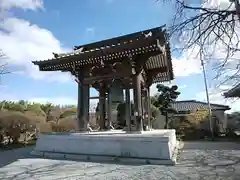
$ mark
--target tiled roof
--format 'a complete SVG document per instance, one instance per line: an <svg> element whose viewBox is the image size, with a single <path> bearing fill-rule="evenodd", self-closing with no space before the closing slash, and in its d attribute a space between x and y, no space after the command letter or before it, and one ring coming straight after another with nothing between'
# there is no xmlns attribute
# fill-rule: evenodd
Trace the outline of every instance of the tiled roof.
<svg viewBox="0 0 240 180"><path fill-rule="evenodd" d="M240 83L225 93L224 92L224 96L227 98L234 97L240 97Z"/></svg>
<svg viewBox="0 0 240 180"><path fill-rule="evenodd" d="M187 100L185 101L178 101L174 102L172 106L173 106L173 108L180 112L183 111L192 111L200 109L206 109L208 108L208 104L204 102L193 100ZM223 105L215 104L211 104L211 109L214 110L229 110L230 108L231 107Z"/></svg>
<svg viewBox="0 0 240 180"><path fill-rule="evenodd" d="M147 72L153 70L157 72L152 75L153 79L153 83L169 81L173 79L172 59L171 58L170 46L167 33L163 26L155 28L130 34L105 40L90 44L80 46L75 50L69 53L56 54L54 53L55 58L39 61L33 61L34 64L39 66L40 71L72 71L77 69L81 69L93 64L106 63L113 63L117 61L121 61L123 59L128 59L134 60L134 58L128 58L131 57L141 57L146 56L147 61L145 64ZM77 75L77 72L74 73Z"/></svg>

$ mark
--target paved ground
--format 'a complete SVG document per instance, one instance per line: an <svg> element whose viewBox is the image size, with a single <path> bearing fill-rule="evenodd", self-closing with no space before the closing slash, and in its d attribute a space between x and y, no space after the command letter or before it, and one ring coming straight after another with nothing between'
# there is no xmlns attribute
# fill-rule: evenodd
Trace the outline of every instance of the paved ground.
<svg viewBox="0 0 240 180"><path fill-rule="evenodd" d="M194 179L195 180L202 179L211 180L240 180L240 144L234 143L227 143L223 142L219 143L193 142L189 143L185 143L184 149L182 151L177 165L173 166L134 165L129 165L109 164L101 163L81 162L57 160L38 159L30 157L28 154L31 150L31 148L20 149L12 151L0 152L0 180L21 180L25 179L29 180L33 179L36 180L41 179L58 180L67 179L76 180L74 179L87 180L103 179L110 180L112 179L117 180L137 180L141 179L148 180L146 179L153 180L158 179L169 180L173 179L180 180Z"/></svg>

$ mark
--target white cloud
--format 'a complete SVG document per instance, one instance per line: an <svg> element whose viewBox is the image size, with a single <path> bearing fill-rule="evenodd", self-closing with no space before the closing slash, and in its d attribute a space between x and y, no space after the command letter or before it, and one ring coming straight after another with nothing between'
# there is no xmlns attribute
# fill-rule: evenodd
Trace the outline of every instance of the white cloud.
<svg viewBox="0 0 240 180"><path fill-rule="evenodd" d="M70 76L64 73L56 72L40 72L37 66L34 66L31 61L36 60L41 60L45 59L52 58L52 52L62 52L67 50L62 48L60 43L49 30L40 28L36 25L34 25L29 22L22 19L15 18L11 17L12 18L7 18L2 22L0 24L0 42L5 42L0 44L0 47L8 58L8 63L15 66L27 75L35 79L43 79L57 81L68 81L70 78Z"/></svg>
<svg viewBox="0 0 240 180"><path fill-rule="evenodd" d="M177 59L173 57L173 69L174 75L176 78L179 77L184 77L195 74L198 74L202 72L201 67L200 60L196 57L192 56L194 55L182 54L184 55Z"/></svg>
<svg viewBox="0 0 240 180"><path fill-rule="evenodd" d="M157 94L158 90L157 92L156 84L154 84L150 86L150 96L155 96L153 95Z"/></svg>
<svg viewBox="0 0 240 180"><path fill-rule="evenodd" d="M48 81L58 81L65 82L71 80L70 74L63 73L57 72L40 72L37 66L34 66L31 61L38 60L43 60L54 57L53 56L52 52L61 53L69 50L62 48L62 45L58 39L53 35L51 31L42 28L23 19L20 19L13 16L4 13L0 15L4 16L3 17L0 22L0 41L5 43L0 43L0 47L3 51L7 57L7 61L10 67L14 67L18 74L25 75L29 76L35 79L44 79ZM6 12L12 8L30 9L31 10L43 9L43 0L0 0L0 10Z"/></svg>
<svg viewBox="0 0 240 180"><path fill-rule="evenodd" d="M86 28L86 33L94 33L95 29L96 28L91 27L87 27L89 28Z"/></svg>
<svg viewBox="0 0 240 180"><path fill-rule="evenodd" d="M181 85L177 88L181 89L184 89L188 87L185 83L184 85Z"/></svg>
<svg viewBox="0 0 240 180"><path fill-rule="evenodd" d="M0 9L6 10L5 9L17 8L26 9L35 10L41 8L43 8L43 0L1 0L0 3Z"/></svg>
<svg viewBox="0 0 240 180"><path fill-rule="evenodd" d="M184 77L196 74L202 73L202 68L200 59L200 55L199 50L200 52L200 47L196 45L194 45L189 48L182 51L180 56L177 57L175 56L172 57L173 71L176 78L180 77ZM175 43L174 47L180 49L184 47L189 43L188 40L189 36L193 33L191 32L185 32L182 36L178 37L177 38L177 44Z"/></svg>
<svg viewBox="0 0 240 180"><path fill-rule="evenodd" d="M229 8L229 7L234 8L234 5L229 1L231 0L208 0L204 1L204 2L202 6L208 8L224 9Z"/></svg>

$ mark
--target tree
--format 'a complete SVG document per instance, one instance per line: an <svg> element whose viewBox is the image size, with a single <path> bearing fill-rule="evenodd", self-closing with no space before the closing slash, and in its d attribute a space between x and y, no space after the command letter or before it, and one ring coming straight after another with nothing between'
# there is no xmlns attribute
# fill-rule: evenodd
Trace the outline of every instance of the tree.
<svg viewBox="0 0 240 180"><path fill-rule="evenodd" d="M155 119L159 113L159 109L155 106L152 104L151 105L151 114L153 119Z"/></svg>
<svg viewBox="0 0 240 180"><path fill-rule="evenodd" d="M229 84L233 85L239 81L240 73L239 75L240 69L239 58L240 53L239 40L240 31L239 27L240 15L240 9L239 0L219 1L201 1L197 4L190 1L180 0L175 1L175 10L173 21L169 28L169 34L174 43L178 44L178 48L189 53L195 52L194 54L198 57L200 50L203 57L216 73L215 79L218 80L216 85Z"/></svg>
<svg viewBox="0 0 240 180"><path fill-rule="evenodd" d="M73 117L76 113L76 106L70 105L72 106L56 106L50 103L44 104L36 103L32 103L24 100L14 101L5 101L0 101L0 146L2 142L6 143L5 139L8 139L8 143L16 143L21 140L23 140L26 142L36 137L38 132L50 132L54 131L59 132L59 131L64 132L75 130L76 123Z"/></svg>
<svg viewBox="0 0 240 180"><path fill-rule="evenodd" d="M46 122L49 120L50 114L53 108L53 105L51 103L47 103L45 104L41 104L40 107L41 109L45 114L46 121L45 119Z"/></svg>
<svg viewBox="0 0 240 180"><path fill-rule="evenodd" d="M177 112L173 107L172 109L172 104L177 98L180 94L181 93L176 90L178 90L178 86L174 85L171 87L165 86L161 84L159 84L155 87L157 87L159 94L158 93L155 97L155 101L153 98L152 101L153 105L157 107L160 111L166 118L166 120L164 128L166 129L168 128L169 118L169 114L173 114Z"/></svg>
<svg viewBox="0 0 240 180"><path fill-rule="evenodd" d="M62 119L63 118L67 118L67 117L76 115L77 111L75 108L69 108L64 111L62 112L64 113L61 113L59 118Z"/></svg>
<svg viewBox="0 0 240 180"><path fill-rule="evenodd" d="M30 132L34 130L35 128L35 122L31 119L24 115L23 113L15 111L10 111L12 112L1 112L0 117L0 132L2 135L3 136L9 137L8 143L10 143L10 139L12 139L13 142L11 143L17 143L19 138L22 133L26 133L28 131Z"/></svg>
<svg viewBox="0 0 240 180"><path fill-rule="evenodd" d="M33 112L37 115L44 115L44 112L41 108L41 104L35 103L31 104L28 104L27 109L25 110Z"/></svg>

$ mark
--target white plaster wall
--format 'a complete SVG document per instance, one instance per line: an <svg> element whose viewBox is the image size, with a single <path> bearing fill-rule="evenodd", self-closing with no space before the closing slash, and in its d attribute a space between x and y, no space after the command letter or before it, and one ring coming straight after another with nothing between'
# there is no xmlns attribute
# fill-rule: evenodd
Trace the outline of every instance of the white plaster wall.
<svg viewBox="0 0 240 180"><path fill-rule="evenodd" d="M219 119L216 122L212 121L213 129L215 125L216 127L217 125L219 132L220 132L224 133L226 129L227 125L227 117L224 111L220 110L213 110L212 113L214 115ZM206 130L209 130L210 132L210 128L209 121L207 118L206 121L201 124L202 128Z"/></svg>
<svg viewBox="0 0 240 180"><path fill-rule="evenodd" d="M227 116L224 111L218 110L217 111L213 111L213 113L219 120L218 124L216 124L218 127L220 132L224 133L227 127Z"/></svg>

